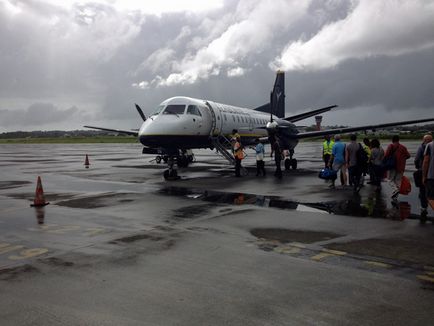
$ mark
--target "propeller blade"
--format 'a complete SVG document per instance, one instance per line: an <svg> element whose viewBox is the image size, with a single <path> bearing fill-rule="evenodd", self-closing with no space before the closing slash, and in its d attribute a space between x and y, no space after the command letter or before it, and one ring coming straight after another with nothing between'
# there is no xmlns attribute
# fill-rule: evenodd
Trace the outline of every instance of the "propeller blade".
<svg viewBox="0 0 434 326"><path fill-rule="evenodd" d="M146 121L146 117L143 112L141 108L140 108L138 104L135 104L135 106L139 114L143 120L144 121Z"/></svg>
<svg viewBox="0 0 434 326"><path fill-rule="evenodd" d="M271 92L270 95L270 121L272 124L273 120L273 106L274 108L273 101L273 92Z"/></svg>

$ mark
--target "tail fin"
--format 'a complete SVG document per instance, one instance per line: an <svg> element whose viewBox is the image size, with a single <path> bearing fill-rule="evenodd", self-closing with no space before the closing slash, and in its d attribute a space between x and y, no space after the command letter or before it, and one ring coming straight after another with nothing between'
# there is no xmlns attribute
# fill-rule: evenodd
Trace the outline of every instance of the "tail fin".
<svg viewBox="0 0 434 326"><path fill-rule="evenodd" d="M261 112L271 113L280 118L284 118L285 116L285 76L284 72L279 70L276 74L276 77L273 89L270 96L270 101L271 102L254 109Z"/></svg>

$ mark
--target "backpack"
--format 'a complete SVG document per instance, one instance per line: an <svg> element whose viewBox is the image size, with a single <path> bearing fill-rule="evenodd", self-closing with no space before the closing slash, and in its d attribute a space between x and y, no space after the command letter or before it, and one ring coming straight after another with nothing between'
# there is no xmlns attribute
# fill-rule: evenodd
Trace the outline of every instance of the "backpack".
<svg viewBox="0 0 434 326"><path fill-rule="evenodd" d="M362 145L359 142L359 147L356 153L357 166L360 167L361 171L365 174L368 170L368 156Z"/></svg>

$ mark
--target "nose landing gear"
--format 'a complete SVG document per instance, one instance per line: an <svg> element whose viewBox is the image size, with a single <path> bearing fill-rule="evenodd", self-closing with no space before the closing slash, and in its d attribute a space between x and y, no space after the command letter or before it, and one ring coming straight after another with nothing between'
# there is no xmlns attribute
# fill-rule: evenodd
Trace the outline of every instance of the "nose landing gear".
<svg viewBox="0 0 434 326"><path fill-rule="evenodd" d="M188 167L189 163L194 162L194 153L190 150L177 151L177 154L158 156L156 157L156 161L158 164L162 160L168 164L168 169L164 171L163 176L165 180L177 180L180 178L175 167L175 163L179 167L183 168Z"/></svg>

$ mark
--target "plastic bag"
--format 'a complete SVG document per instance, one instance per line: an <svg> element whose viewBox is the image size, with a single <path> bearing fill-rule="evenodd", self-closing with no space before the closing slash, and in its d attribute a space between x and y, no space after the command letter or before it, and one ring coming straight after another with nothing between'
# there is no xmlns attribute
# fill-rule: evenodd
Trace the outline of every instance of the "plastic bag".
<svg viewBox="0 0 434 326"><path fill-rule="evenodd" d="M399 192L400 194L407 195L411 192L411 185L410 181L406 176L402 176L400 189Z"/></svg>

